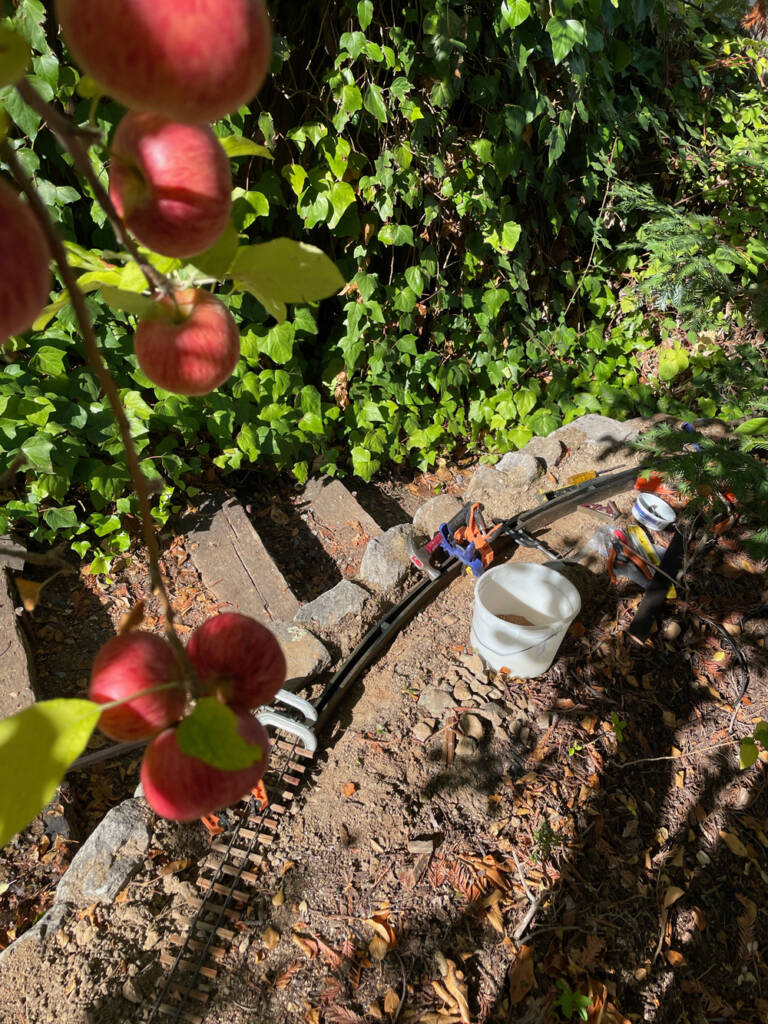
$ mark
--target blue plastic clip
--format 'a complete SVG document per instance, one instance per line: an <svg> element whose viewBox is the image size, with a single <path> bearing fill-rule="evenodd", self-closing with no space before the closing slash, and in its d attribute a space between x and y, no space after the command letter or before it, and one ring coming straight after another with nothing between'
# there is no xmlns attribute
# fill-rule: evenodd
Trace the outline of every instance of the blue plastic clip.
<svg viewBox="0 0 768 1024"><path fill-rule="evenodd" d="M475 543L471 542L466 548L453 542L451 538L451 533L446 523L440 525L441 546L449 556L454 556L470 568L474 576L479 577L483 572L483 566L481 558L477 555Z"/></svg>

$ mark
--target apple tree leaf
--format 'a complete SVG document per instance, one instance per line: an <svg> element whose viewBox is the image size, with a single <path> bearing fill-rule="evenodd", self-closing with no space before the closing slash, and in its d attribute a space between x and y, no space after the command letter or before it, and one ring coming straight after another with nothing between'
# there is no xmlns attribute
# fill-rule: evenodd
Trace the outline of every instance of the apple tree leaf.
<svg viewBox="0 0 768 1024"><path fill-rule="evenodd" d="M215 698L205 697L199 700L191 713L177 727L177 739L179 747L184 753L197 758L218 769L232 771L243 770L262 759L266 752L260 746L247 743L240 735L237 729L237 717L229 707Z"/></svg>
<svg viewBox="0 0 768 1024"><path fill-rule="evenodd" d="M0 25L0 87L12 85L21 79L25 74L31 58L31 50L26 41L15 31L6 25Z"/></svg>
<svg viewBox="0 0 768 1024"><path fill-rule="evenodd" d="M768 431L768 417L755 417L737 426L734 432L739 435L765 435Z"/></svg>
<svg viewBox="0 0 768 1024"><path fill-rule="evenodd" d="M239 248L228 274L238 286L254 295L280 323L286 318L286 304L320 300L338 292L344 286L345 280L333 262L320 248L286 238L278 238L265 243Z"/></svg>
<svg viewBox="0 0 768 1024"><path fill-rule="evenodd" d="M28 824L52 798L67 768L83 752L103 710L99 704L87 700L73 699L55 699L38 703L17 714L0 721L0 777L3 781L0 791L0 849L14 835Z"/></svg>
<svg viewBox="0 0 768 1024"><path fill-rule="evenodd" d="M230 159L243 156L259 156L270 160L274 159L273 155L267 148L239 135L232 135L218 139Z"/></svg>
<svg viewBox="0 0 768 1024"><path fill-rule="evenodd" d="M154 300L150 297L135 292L109 286L101 287L101 293L108 306L114 311L122 311L138 316L144 316L154 304Z"/></svg>
<svg viewBox="0 0 768 1024"><path fill-rule="evenodd" d="M753 731L754 739L761 744L764 749L768 750L768 723L762 720L755 726Z"/></svg>
<svg viewBox="0 0 768 1024"><path fill-rule="evenodd" d="M214 245L202 253L194 257L189 261L204 274L221 280L226 277L238 250L238 234L236 228L230 221Z"/></svg>
<svg viewBox="0 0 768 1024"><path fill-rule="evenodd" d="M740 743L740 767L742 770L750 767L755 764L758 758L758 749L753 737L744 737Z"/></svg>

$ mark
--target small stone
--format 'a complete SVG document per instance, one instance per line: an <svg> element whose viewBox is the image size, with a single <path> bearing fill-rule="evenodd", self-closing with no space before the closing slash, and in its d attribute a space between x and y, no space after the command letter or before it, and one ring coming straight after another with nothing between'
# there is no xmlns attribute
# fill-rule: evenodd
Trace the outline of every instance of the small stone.
<svg viewBox="0 0 768 1024"><path fill-rule="evenodd" d="M439 719L449 709L454 706L454 699L452 694L440 689L436 687L427 687L421 694L418 701L418 706L424 708L432 715Z"/></svg>
<svg viewBox="0 0 768 1024"><path fill-rule="evenodd" d="M409 853L416 855L433 854L435 847L435 840L432 836L425 838L416 838L408 841L407 848Z"/></svg>
<svg viewBox="0 0 768 1024"><path fill-rule="evenodd" d="M425 722L419 722L412 730L413 735L419 742L424 743L429 739L432 734L432 728Z"/></svg>
<svg viewBox="0 0 768 1024"><path fill-rule="evenodd" d="M524 492L529 485L528 473L522 468L516 467L507 472L501 472L492 467L483 465L476 469L468 486L466 496L468 501L481 503L486 524L490 525L489 520L507 518L524 509L529 502Z"/></svg>
<svg viewBox="0 0 768 1024"><path fill-rule="evenodd" d="M460 510L463 504L459 498L448 494L441 494L427 501L414 515L413 523L414 533L431 539L438 531L441 525L450 521Z"/></svg>
<svg viewBox="0 0 768 1024"><path fill-rule="evenodd" d="M477 745L476 741L470 737L466 736L462 736L455 745L455 756L464 759L473 757L476 753Z"/></svg>
<svg viewBox="0 0 768 1024"><path fill-rule="evenodd" d="M492 692L492 686L478 680L469 680L469 686L473 694L480 697L486 697Z"/></svg>
<svg viewBox="0 0 768 1024"><path fill-rule="evenodd" d="M122 996L128 1001L134 1004L141 1004L144 1000L144 996L136 981L132 978L128 978L124 983L122 987Z"/></svg>
<svg viewBox="0 0 768 1024"><path fill-rule="evenodd" d="M447 625L456 625L459 621L459 617L451 613L450 613L443 616L443 623Z"/></svg>
<svg viewBox="0 0 768 1024"><path fill-rule="evenodd" d="M545 731L551 726L551 716L547 713L543 713L536 716L535 724L538 730Z"/></svg>
<svg viewBox="0 0 768 1024"><path fill-rule="evenodd" d="M483 739L484 733L482 720L478 716L470 714L463 714L460 721L460 727L463 734L479 742Z"/></svg>
<svg viewBox="0 0 768 1024"><path fill-rule="evenodd" d="M391 528L379 537L372 538L368 543L360 567L359 576L361 581L379 591L383 592L394 589L406 578L411 565L408 545L413 543L414 527L410 524L403 524Z"/></svg>
<svg viewBox="0 0 768 1024"><path fill-rule="evenodd" d="M520 741L523 745L527 745L529 741L530 737L530 728L526 725L521 728L519 733L519 737Z"/></svg>
<svg viewBox="0 0 768 1024"><path fill-rule="evenodd" d="M461 701L468 701L472 699L472 693L468 686L462 682L458 682L453 689L453 693L456 700Z"/></svg>
<svg viewBox="0 0 768 1024"><path fill-rule="evenodd" d="M487 675L484 664L480 656L475 653L465 655L461 655L460 660L467 669L479 678L484 680L487 679Z"/></svg>
<svg viewBox="0 0 768 1024"><path fill-rule="evenodd" d="M681 630L680 624L676 621L670 621L664 626L663 633L664 638L668 640L673 640L680 636Z"/></svg>

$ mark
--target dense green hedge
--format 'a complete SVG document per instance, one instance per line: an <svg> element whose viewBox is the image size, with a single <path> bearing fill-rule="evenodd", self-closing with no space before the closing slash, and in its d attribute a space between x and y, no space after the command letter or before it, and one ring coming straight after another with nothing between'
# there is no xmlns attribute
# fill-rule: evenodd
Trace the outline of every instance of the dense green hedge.
<svg viewBox="0 0 768 1024"><path fill-rule="evenodd" d="M258 463L289 470L302 482L310 471L351 469L364 478L391 462L427 467L442 453L459 450L500 453L587 411L621 416L671 407L705 414L738 412L764 370L756 352L735 381L710 329L741 323L751 289L762 289L768 244L764 164L768 116L753 57L730 16L711 5L640 0L472 0L429 0L401 5L274 0L271 6L277 34L273 77L255 104L218 126L221 136L245 136L267 146L273 158L237 157L234 226L253 242L284 235L313 243L333 256L348 282L345 294L317 305L292 306L279 324L250 293L229 299L243 326L243 358L232 382L208 398L188 400L156 391L138 369L130 346L134 316L96 283L135 289L136 273L115 253L112 233L45 130L12 94L0 95L19 130L18 149L58 219L91 292L88 303L129 411L146 470L167 485L156 507L160 520L194 490L212 464L223 472ZM0 531L12 525L44 541L62 532L84 556L95 542L106 552L128 546L119 516L134 509L117 434L83 359L70 308L62 300L41 330L11 344L0 384L0 470L21 447L29 462L0 514ZM16 17L35 50L35 85L84 123L92 116L108 136L122 112L112 103L83 95L40 0L18 0ZM163 263L192 280L208 268Z"/></svg>

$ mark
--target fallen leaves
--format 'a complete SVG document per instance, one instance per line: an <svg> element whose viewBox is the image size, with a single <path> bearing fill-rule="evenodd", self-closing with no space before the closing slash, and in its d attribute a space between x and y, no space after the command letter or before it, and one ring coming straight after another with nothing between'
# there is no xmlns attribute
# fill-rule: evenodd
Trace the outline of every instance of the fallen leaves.
<svg viewBox="0 0 768 1024"><path fill-rule="evenodd" d="M535 982L533 951L533 946L522 945L519 950L514 962L509 968L508 975L509 1000L511 1005L517 1005L528 994Z"/></svg>
<svg viewBox="0 0 768 1024"><path fill-rule="evenodd" d="M438 962L441 972L441 982L433 981L431 983L435 991L450 1009L451 1015L457 1015L462 1024L471 1024L471 1020L468 999L468 988L462 971L458 971L454 962L438 954Z"/></svg>

